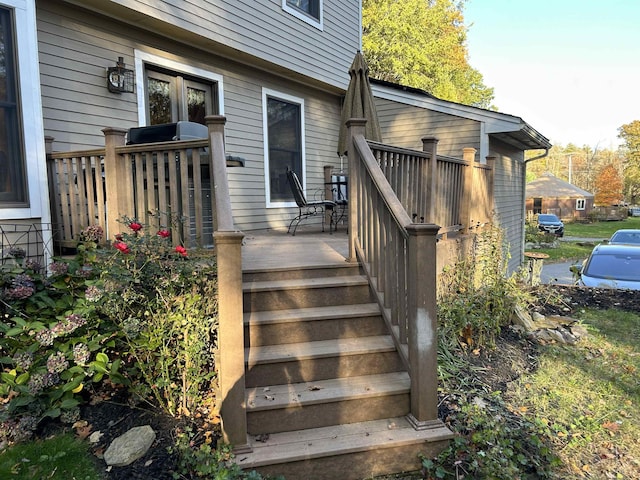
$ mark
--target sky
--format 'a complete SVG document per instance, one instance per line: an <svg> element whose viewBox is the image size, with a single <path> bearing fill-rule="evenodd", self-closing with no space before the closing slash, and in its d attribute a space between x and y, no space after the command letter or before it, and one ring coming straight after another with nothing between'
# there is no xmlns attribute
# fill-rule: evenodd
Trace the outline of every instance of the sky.
<svg viewBox="0 0 640 480"><path fill-rule="evenodd" d="M640 118L640 0L466 0L463 11L468 33L467 42L470 65L482 74L485 86L494 88L494 104L500 112L520 117L554 144L585 146L601 149L615 149L622 142L617 137L619 127Z"/></svg>

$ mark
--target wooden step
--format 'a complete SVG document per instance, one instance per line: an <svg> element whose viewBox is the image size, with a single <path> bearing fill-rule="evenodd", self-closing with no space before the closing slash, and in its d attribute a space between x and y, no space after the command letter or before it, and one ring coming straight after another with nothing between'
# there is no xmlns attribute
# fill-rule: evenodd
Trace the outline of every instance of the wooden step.
<svg viewBox="0 0 640 480"><path fill-rule="evenodd" d="M330 305L338 305L370 303L373 299L366 276L360 275L267 281L261 281L243 282L244 301L244 312L316 307Z"/></svg>
<svg viewBox="0 0 640 480"><path fill-rule="evenodd" d="M245 362L247 366L246 387L265 386L279 384L311 382L326 379L401 371L405 368L389 335L350 338L254 347L245 349Z"/></svg>
<svg viewBox="0 0 640 480"><path fill-rule="evenodd" d="M252 388L247 390L246 396L248 431L252 435L289 431L358 422L405 415L409 412L410 379L407 372L392 372L392 373L324 380L315 382Z"/></svg>
<svg viewBox="0 0 640 480"><path fill-rule="evenodd" d="M245 330L245 346L259 346L279 344L304 342L312 339L316 341L340 338L381 335L388 333L380 312L379 306L375 303L304 308L254 312L249 312L244 314Z"/></svg>
<svg viewBox="0 0 640 480"><path fill-rule="evenodd" d="M431 429L415 430L403 416L387 419L294 431L267 435L249 436L249 442L253 452L240 454L236 458L236 463L246 470L255 469L264 474L273 475L284 475L287 480L358 480L378 475L418 470L420 466L419 454L423 452L428 458L437 455L454 435L441 422L434 421Z"/></svg>
<svg viewBox="0 0 640 480"><path fill-rule="evenodd" d="M343 262L338 264L329 264L317 266L307 266L295 268L286 267L265 269L249 269L243 270L243 281L247 282L310 278L357 275L362 274L361 265Z"/></svg>

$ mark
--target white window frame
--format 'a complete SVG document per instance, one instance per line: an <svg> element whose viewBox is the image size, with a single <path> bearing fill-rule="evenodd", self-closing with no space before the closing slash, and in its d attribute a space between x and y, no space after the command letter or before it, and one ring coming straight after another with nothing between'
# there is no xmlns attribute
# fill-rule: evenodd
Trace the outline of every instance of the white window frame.
<svg viewBox="0 0 640 480"><path fill-rule="evenodd" d="M286 12L303 21L322 31L323 31L323 0L318 0L319 4L319 20L303 11L289 5L286 0L282 0L282 9Z"/></svg>
<svg viewBox="0 0 640 480"><path fill-rule="evenodd" d="M266 208L296 207L295 201L285 202L271 202L269 170L269 155L268 132L268 122L267 101L268 97L276 98L294 104L298 104L300 108L301 154L302 176L301 181L303 190L306 196L306 166L305 133L305 112L304 99L263 87L262 92L263 127L264 161L264 172L265 190Z"/></svg>
<svg viewBox="0 0 640 480"><path fill-rule="evenodd" d="M576 199L576 210L585 210L586 206L586 199L582 198L580 199Z"/></svg>
<svg viewBox="0 0 640 480"><path fill-rule="evenodd" d="M0 0L1 6L14 10L15 46L17 53L17 70L19 109L20 115L19 120L22 128L25 169L27 176L28 205L23 207L0 208L0 220L27 219L41 218L42 223L50 223L48 195L48 184L46 166L46 154L44 142L44 132L39 69L35 4L34 0Z"/></svg>
<svg viewBox="0 0 640 480"><path fill-rule="evenodd" d="M169 70L205 79L215 82L217 89L217 94L219 115L224 115L224 91L223 76L219 74L184 63L179 62L159 55L136 49L134 49L134 55L136 82L136 90L138 106L138 121L140 126L146 126L148 122L146 104L147 103L144 85L145 73L145 65L150 64L163 67Z"/></svg>

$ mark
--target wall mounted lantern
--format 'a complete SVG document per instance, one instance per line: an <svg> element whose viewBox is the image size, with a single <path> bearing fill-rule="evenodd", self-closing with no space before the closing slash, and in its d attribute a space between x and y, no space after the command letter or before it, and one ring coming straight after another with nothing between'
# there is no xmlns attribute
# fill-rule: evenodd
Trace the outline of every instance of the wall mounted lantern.
<svg viewBox="0 0 640 480"><path fill-rule="evenodd" d="M110 92L119 93L134 93L134 74L133 70L125 68L125 64L122 57L119 57L115 67L107 67L107 87Z"/></svg>

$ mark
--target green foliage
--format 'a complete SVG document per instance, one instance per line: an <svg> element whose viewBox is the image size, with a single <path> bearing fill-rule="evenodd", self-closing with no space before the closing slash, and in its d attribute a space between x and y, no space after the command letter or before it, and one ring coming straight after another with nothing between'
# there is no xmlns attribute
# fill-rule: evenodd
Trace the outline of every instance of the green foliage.
<svg viewBox="0 0 640 480"><path fill-rule="evenodd" d="M491 227L475 237L475 244L470 255L463 258L451 267L443 271L438 291L438 311L439 327L447 336L461 340L468 345L481 346L493 346L497 335L502 327L508 324L516 304L526 302L526 298L516 276L506 277L508 250L501 230L496 227Z"/></svg>
<svg viewBox="0 0 640 480"><path fill-rule="evenodd" d="M132 219L123 219L127 233L119 234L112 246L103 249L97 246L103 231L98 227L89 227L82 234L76 257L71 260L58 260L49 265L49 277L42 267L24 258L24 252L15 251L13 261L2 266L0 274L0 443L20 441L28 438L45 417L60 418L71 423L77 419L87 386L106 380L127 385L144 400L151 400L172 415L190 415L213 389L215 335L217 324L215 264L208 258L192 259L184 247L170 245L170 231L146 232L143 225Z"/></svg>
<svg viewBox="0 0 640 480"><path fill-rule="evenodd" d="M422 89L442 99L489 109L493 96L493 89L484 86L482 75L469 65L466 43L466 28L463 23L462 3L449 0L436 0L428 2L421 0L364 0L362 17L363 27L363 51L372 77Z"/></svg>
<svg viewBox="0 0 640 480"><path fill-rule="evenodd" d="M108 378L115 382L126 381L120 372L121 360L113 353L118 333L114 324L99 316L95 304L85 295L95 271L88 261L94 255L97 243L88 240L73 261L54 261L49 267L51 275L47 276L42 266L25 259L23 254L15 251L14 261L0 267L0 362L2 369L0 376L0 398L7 407L0 409L0 440L18 440L29 437L39 422L46 417L59 418L72 423L79 414L78 408L84 385Z"/></svg>
<svg viewBox="0 0 640 480"><path fill-rule="evenodd" d="M45 479L56 480L98 480L102 478L91 457L86 444L70 435L61 435L41 441L16 445L9 448L0 454L0 478L7 480L13 479L18 480Z"/></svg>
<svg viewBox="0 0 640 480"><path fill-rule="evenodd" d="M208 443L203 443L198 446L194 446L194 434L189 428L177 434L174 450L179 454L180 460L174 476L175 479L187 478L215 480L262 480L267 478L255 471L244 472L234 461L231 445L219 444L215 449ZM276 479L285 480L282 476Z"/></svg>
<svg viewBox="0 0 640 480"><path fill-rule="evenodd" d="M128 377L141 377L144 381L131 383L130 389L144 399L151 397L171 415L190 415L214 377L214 348L217 313L215 265L211 259L191 260L183 246L172 247L165 229L158 232L145 232L144 226L130 219L123 219L129 230L117 236L116 249L102 252L97 265L99 276L94 285L95 294L99 299L97 309L105 317L112 319L123 334L123 351L134 361L126 364Z"/></svg>

